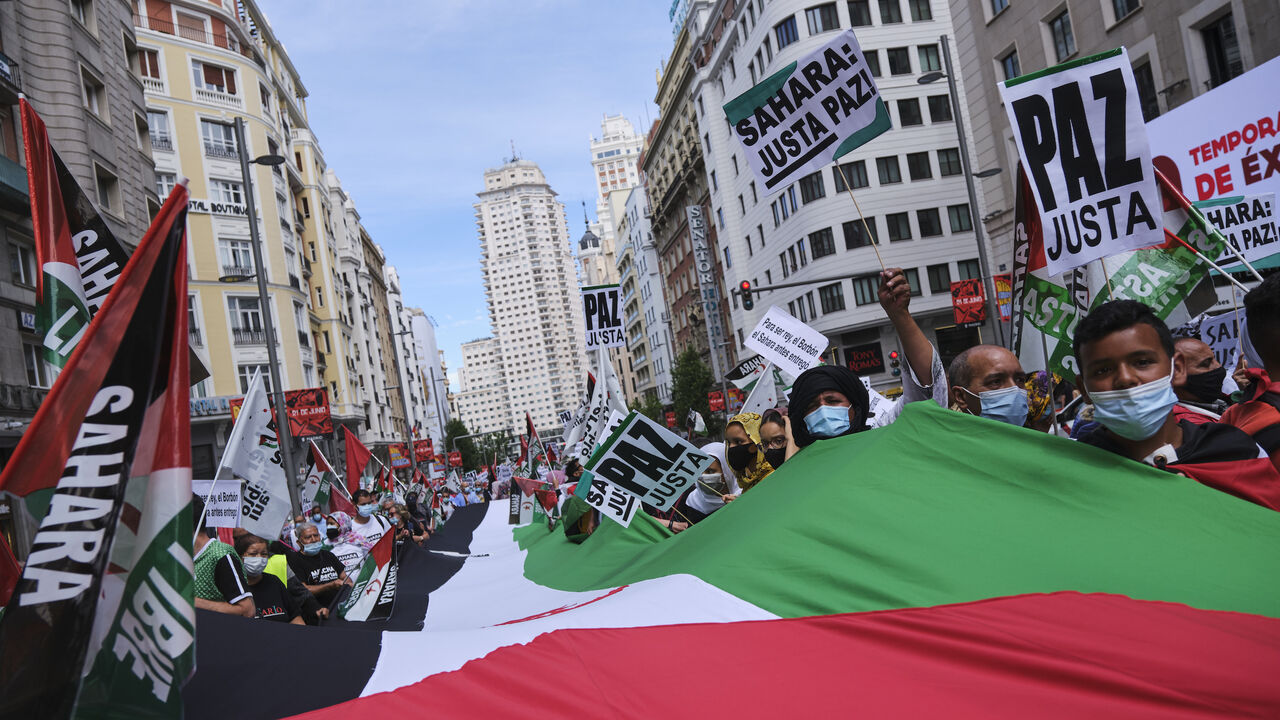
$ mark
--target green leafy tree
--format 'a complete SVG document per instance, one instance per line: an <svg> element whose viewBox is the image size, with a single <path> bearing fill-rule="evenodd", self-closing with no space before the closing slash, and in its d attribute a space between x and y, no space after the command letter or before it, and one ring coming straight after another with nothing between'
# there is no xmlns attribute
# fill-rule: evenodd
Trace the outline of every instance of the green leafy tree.
<svg viewBox="0 0 1280 720"><path fill-rule="evenodd" d="M499 463L503 462L508 459L512 438L509 430L504 429L480 437L477 444L480 461L480 465L490 464L496 456Z"/></svg>
<svg viewBox="0 0 1280 720"><path fill-rule="evenodd" d="M706 421L708 435L713 437L718 436L722 421L711 413L709 405L708 392L715 387L711 371L694 348L688 347L679 355L672 371L673 396L677 425L684 426L690 410L695 410L701 414Z"/></svg>
<svg viewBox="0 0 1280 720"><path fill-rule="evenodd" d="M472 438L466 437L469 433L465 425L460 419L455 418L446 423L445 452L454 450L454 440L459 438L456 444L456 448L461 454L463 465L463 470L475 470L483 463L479 460L480 454Z"/></svg>
<svg viewBox="0 0 1280 720"><path fill-rule="evenodd" d="M648 393L643 398L632 403L629 409L637 411L654 421L665 425L664 407L654 393Z"/></svg>

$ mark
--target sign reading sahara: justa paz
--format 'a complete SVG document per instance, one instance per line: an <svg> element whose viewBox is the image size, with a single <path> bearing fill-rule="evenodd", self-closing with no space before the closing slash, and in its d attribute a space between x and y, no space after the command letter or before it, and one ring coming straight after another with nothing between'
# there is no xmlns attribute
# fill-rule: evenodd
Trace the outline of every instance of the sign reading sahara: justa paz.
<svg viewBox="0 0 1280 720"><path fill-rule="evenodd" d="M1109 255L1163 243L1162 208L1134 77L1126 51L1121 48L1006 81L1000 86L1022 162L1041 215L1048 275L1056 275Z"/></svg>
<svg viewBox="0 0 1280 720"><path fill-rule="evenodd" d="M891 125L888 113L854 33L846 30L824 46L790 64L724 105L726 115L744 149L750 165L766 195L778 190L788 182L828 164L889 129Z"/></svg>
<svg viewBox="0 0 1280 720"><path fill-rule="evenodd" d="M582 288L581 294L586 333L586 349L590 351L600 348L609 348L625 346L626 342L622 319L619 286L614 284Z"/></svg>

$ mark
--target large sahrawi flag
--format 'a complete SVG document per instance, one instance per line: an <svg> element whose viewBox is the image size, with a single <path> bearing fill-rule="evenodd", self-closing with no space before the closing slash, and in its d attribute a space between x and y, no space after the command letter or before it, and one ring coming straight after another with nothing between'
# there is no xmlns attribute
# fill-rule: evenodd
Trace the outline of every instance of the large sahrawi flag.
<svg viewBox="0 0 1280 720"><path fill-rule="evenodd" d="M363 560L354 578L351 593L338 609L339 616L348 621L367 621L388 619L393 609L397 585L397 568L395 548L395 531L389 531L382 536Z"/></svg>
<svg viewBox="0 0 1280 720"><path fill-rule="evenodd" d="M0 626L0 717L177 717L181 712L180 689L194 667L194 630L187 326L187 270L184 231L188 192L181 184L171 194L76 349L0 477L5 486L25 491L53 486L49 507Z"/></svg>
<svg viewBox="0 0 1280 720"><path fill-rule="evenodd" d="M337 478L330 465L314 441L309 441L309 462L307 471L302 484L301 493L302 511L315 504L323 509L328 510L330 506L330 498L333 486L337 482Z"/></svg>
<svg viewBox="0 0 1280 720"><path fill-rule="evenodd" d="M889 115L853 31L849 30L836 35L824 46L789 64L723 106L728 120L765 195L781 190L794 180L829 164L891 128Z"/></svg>
<svg viewBox="0 0 1280 720"><path fill-rule="evenodd" d="M348 678L375 664L357 699L314 715L337 718L381 716L394 707L428 706L445 717L564 717L598 705L608 717L648 717L661 707L689 717L1274 717L1280 714L1280 574L1280 514L1198 484L1059 438L915 402L889 427L814 444L800 452L758 487L678 536L639 513L628 528L607 521L579 546L540 525L511 529L504 508L492 508L458 552L461 567L430 595L424 629L328 645L331 676ZM476 520L483 507L459 509L446 532ZM571 694L531 668L552 668L576 688ZM228 654L251 651L237 638L216 637ZM233 681L238 669L197 681L211 688ZM281 715L314 707L298 697Z"/></svg>
<svg viewBox="0 0 1280 720"><path fill-rule="evenodd" d="M241 527L253 534L265 538L277 538L290 515L291 500L280 451L277 430L261 371L256 369L245 394L242 407L227 441L223 465L245 481L242 497Z"/></svg>

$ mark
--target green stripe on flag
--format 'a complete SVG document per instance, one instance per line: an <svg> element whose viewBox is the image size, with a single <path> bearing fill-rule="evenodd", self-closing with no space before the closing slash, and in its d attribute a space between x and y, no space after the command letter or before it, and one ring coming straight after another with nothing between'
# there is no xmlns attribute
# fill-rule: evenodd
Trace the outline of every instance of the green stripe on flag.
<svg viewBox="0 0 1280 720"><path fill-rule="evenodd" d="M1010 79L1003 82L1006 88L1044 77L1121 54L1123 47L1080 58Z"/></svg>
<svg viewBox="0 0 1280 720"><path fill-rule="evenodd" d="M797 66L797 62L792 62L723 106L730 123L735 125L740 121L753 115L756 109L764 105L772 97L778 93L795 70Z"/></svg>
<svg viewBox="0 0 1280 720"><path fill-rule="evenodd" d="M847 138L837 147L833 159L837 160L846 154L852 151L886 131L892 129L892 125L888 111L883 99L878 97L876 101L876 116L873 122Z"/></svg>
<svg viewBox="0 0 1280 720"><path fill-rule="evenodd" d="M686 572L760 607L787 617L947 604L1019 594L1064 591L1117 593L1138 599L1177 602L1200 608L1280 616L1280 514L1174 474L1155 470L1080 443L946 410L924 401L910 405L890 427L818 443L806 448L758 486L701 523L674 537L650 518L639 514L628 528L605 522L580 546L540 526L516 529L516 538L527 551L525 576L545 586L572 591L600 589Z"/></svg>

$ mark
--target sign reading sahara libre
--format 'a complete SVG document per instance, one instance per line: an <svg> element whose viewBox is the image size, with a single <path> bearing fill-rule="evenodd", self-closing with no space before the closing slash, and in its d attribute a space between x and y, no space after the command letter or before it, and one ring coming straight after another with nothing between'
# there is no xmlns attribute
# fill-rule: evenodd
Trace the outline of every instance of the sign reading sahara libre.
<svg viewBox="0 0 1280 720"><path fill-rule="evenodd" d="M1275 193L1265 193L1258 195L1221 197L1191 203L1203 212L1205 216L1248 261L1255 262L1280 251L1280 244L1277 240L1277 227L1274 215ZM1225 266L1237 262L1236 255L1229 250L1218 257L1217 262Z"/></svg>
<svg viewBox="0 0 1280 720"><path fill-rule="evenodd" d="M632 410L585 467L587 483L582 483L576 493L594 507L625 525L635 512L634 503L619 503L618 491L634 500L648 503L662 510L669 510L684 492L711 463L712 457L639 413Z"/></svg>
<svg viewBox="0 0 1280 720"><path fill-rule="evenodd" d="M764 316L746 339L744 344L791 376L796 377L811 367L818 365L822 354L828 348L828 341L826 337L776 306L771 306Z"/></svg>
<svg viewBox="0 0 1280 720"><path fill-rule="evenodd" d="M623 325L619 286L615 284L583 288L581 293L586 333L586 349L590 351L601 347L608 348L625 346L626 340Z"/></svg>
<svg viewBox="0 0 1280 720"><path fill-rule="evenodd" d="M778 190L794 179L819 169L889 129L892 123L854 33L845 30L824 46L790 64L724 105L725 112L765 195Z"/></svg>
<svg viewBox="0 0 1280 720"><path fill-rule="evenodd" d="M1163 243L1162 206L1132 69L1126 51L1121 48L1006 81L1001 86L1001 93L1041 217L1048 275L1056 275L1106 256Z"/></svg>

